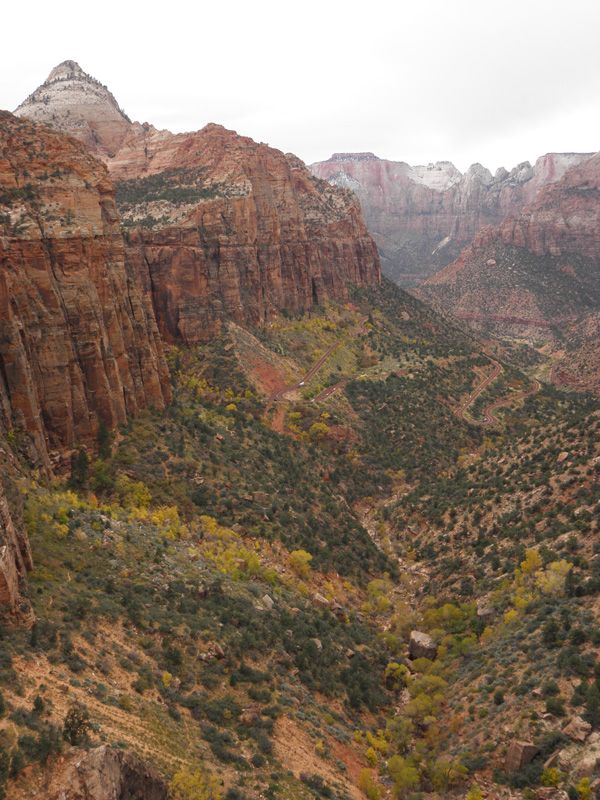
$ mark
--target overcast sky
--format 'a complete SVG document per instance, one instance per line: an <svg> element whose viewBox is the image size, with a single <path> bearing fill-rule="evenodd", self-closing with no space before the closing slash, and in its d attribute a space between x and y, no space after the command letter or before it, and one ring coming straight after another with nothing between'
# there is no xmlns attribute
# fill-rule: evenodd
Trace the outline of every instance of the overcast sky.
<svg viewBox="0 0 600 800"><path fill-rule="evenodd" d="M3 4L3 41L0 53L0 107L12 110L46 78L53 66L69 58L107 86L131 118L173 131L195 130L213 121L310 162L327 159L333 152L372 151L380 157L417 164L450 159L462 170L477 160L493 171L499 166L511 167L550 151L600 151L600 0L571 0L567 3L533 0L372 0L363 3L313 0L293 4L278 0L147 3L107 0L94 4L35 2Z"/></svg>

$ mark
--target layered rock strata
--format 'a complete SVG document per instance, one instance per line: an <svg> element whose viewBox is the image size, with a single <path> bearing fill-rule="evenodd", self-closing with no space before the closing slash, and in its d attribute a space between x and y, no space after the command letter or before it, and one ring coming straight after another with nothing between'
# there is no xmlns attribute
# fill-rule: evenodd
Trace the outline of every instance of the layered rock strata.
<svg viewBox="0 0 600 800"><path fill-rule="evenodd" d="M299 159L212 124L195 133L175 135L149 125L129 122L109 92L72 62L63 62L15 113L47 122L78 137L90 151L104 160L116 182L128 245L127 256L130 271L153 304L162 334L169 340L182 339L189 344L208 339L219 330L224 318L261 325L280 309L302 310L330 298L345 298L349 284L364 285L380 281L380 266L376 246L365 226L359 204L351 192L341 190L313 177Z"/></svg>
<svg viewBox="0 0 600 800"><path fill-rule="evenodd" d="M453 261L478 231L487 225L499 225L506 216L520 213L536 196L541 187L558 181L567 169L579 163L592 154L548 154L538 159L532 168L529 162L522 163L509 172L501 167L494 175L479 164L473 164L464 175L449 162L439 162L425 166L416 166L380 159L371 153L349 154L335 154L327 161L309 165L313 174L338 186L351 189L359 198L367 225L377 242L385 274L403 286L414 286Z"/></svg>
<svg viewBox="0 0 600 800"><path fill-rule="evenodd" d="M121 206L125 221L133 226L128 236L127 263L152 300L163 336L171 342L181 337L188 345L214 337L227 317L239 323L263 325L281 309L301 310L331 298L346 298L349 284L361 286L380 282L380 268L376 247L363 222L359 204L350 192L341 192L312 177L300 161L214 124L194 134L172 162L172 170L203 170L202 187L196 188L207 196L179 206L167 200ZM157 224L136 226L136 219L145 219L148 212L163 216Z"/></svg>
<svg viewBox="0 0 600 800"><path fill-rule="evenodd" d="M26 573L31 570L33 566L29 542L25 533L16 526L11 515L3 483L0 479L0 606L13 613L17 612L18 608L23 597L24 589L26 585Z"/></svg>
<svg viewBox="0 0 600 800"><path fill-rule="evenodd" d="M94 444L101 420L111 429L143 407L163 408L170 397L169 377L158 330L149 304L144 300L125 270L124 251L112 185L105 167L89 155L82 145L49 128L0 112L0 428L18 433L33 462L48 469L65 461L72 447Z"/></svg>
<svg viewBox="0 0 600 800"><path fill-rule="evenodd" d="M544 188L524 213L505 219L500 226L483 228L457 260L424 283L416 293L422 298L435 302L476 327L486 326L500 332L548 338L552 331L559 334L578 320L591 319L600 309L600 286L597 279L600 266L600 153L567 171L555 185ZM580 325L582 337L586 326Z"/></svg>

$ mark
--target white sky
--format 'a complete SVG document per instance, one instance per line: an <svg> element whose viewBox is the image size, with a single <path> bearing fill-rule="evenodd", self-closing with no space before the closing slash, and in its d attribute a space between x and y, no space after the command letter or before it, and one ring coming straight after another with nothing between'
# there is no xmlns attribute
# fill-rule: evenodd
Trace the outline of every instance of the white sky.
<svg viewBox="0 0 600 800"><path fill-rule="evenodd" d="M0 108L12 110L46 78L53 66L69 58L107 86L131 118L176 132L198 129L213 121L310 162L327 159L333 152L371 151L381 157L418 164L451 159L462 171L478 160L493 171L500 165L509 168L550 151L600 151L600 0L457 0L368 1L308 0L293 4L280 0L222 0L155 3L130 0L61 4L31 0L26 3L5 2L2 11L3 43L0 52Z"/></svg>

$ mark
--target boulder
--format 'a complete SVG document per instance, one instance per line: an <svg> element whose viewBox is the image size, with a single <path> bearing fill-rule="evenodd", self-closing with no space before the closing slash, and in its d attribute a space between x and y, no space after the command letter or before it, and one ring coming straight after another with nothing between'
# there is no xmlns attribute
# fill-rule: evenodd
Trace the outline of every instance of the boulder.
<svg viewBox="0 0 600 800"><path fill-rule="evenodd" d="M66 770L61 777L61 784L55 797L82 798L86 800L121 800L125 798L142 797L146 800L166 800L168 793L167 784L155 768L124 750L116 749L104 745L88 751Z"/></svg>
<svg viewBox="0 0 600 800"><path fill-rule="evenodd" d="M271 610L274 606L274 602L272 598L267 594L266 594L262 597L261 601L263 605L267 610Z"/></svg>
<svg viewBox="0 0 600 800"><path fill-rule="evenodd" d="M317 606L323 608L330 608L330 602L321 594L317 592L313 596L313 603Z"/></svg>
<svg viewBox="0 0 600 800"><path fill-rule="evenodd" d="M584 742L593 729L590 723L586 722L579 716L575 716L563 730L562 733L577 742Z"/></svg>
<svg viewBox="0 0 600 800"><path fill-rule="evenodd" d="M560 751L555 751L546 761L544 764L544 770L550 769L554 767L558 767L560 758Z"/></svg>
<svg viewBox="0 0 600 800"><path fill-rule="evenodd" d="M435 659L437 652L437 646L433 638L427 634L417 631L412 631L410 635L409 644L409 655L411 659L415 659L423 657L431 660Z"/></svg>
<svg viewBox="0 0 600 800"><path fill-rule="evenodd" d="M512 740L508 748L505 759L504 768L505 772L521 771L526 765L530 763L533 759L540 751L538 747L531 742Z"/></svg>

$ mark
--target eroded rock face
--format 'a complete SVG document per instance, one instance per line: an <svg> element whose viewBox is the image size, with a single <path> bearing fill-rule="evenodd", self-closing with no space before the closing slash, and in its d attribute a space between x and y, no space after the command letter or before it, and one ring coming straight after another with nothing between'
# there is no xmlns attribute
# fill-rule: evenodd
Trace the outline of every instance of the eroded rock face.
<svg viewBox="0 0 600 800"><path fill-rule="evenodd" d="M146 800L166 800L168 793L166 782L154 767L123 750L115 750L105 745L93 749L70 764L58 780L50 796L52 800L132 800L137 797Z"/></svg>
<svg viewBox="0 0 600 800"><path fill-rule="evenodd" d="M507 215L520 213L536 196L541 187L558 181L568 168L579 163L592 154L548 154L538 159L533 167L526 161L509 172L501 168L493 175L479 164L473 164L464 175L449 162L439 162L425 166L411 166L406 163L383 160L370 153L357 154L335 154L327 161L309 165L312 173L338 186L351 189L360 200L367 225L378 245L385 274L405 287L415 286L455 259L477 232L487 225L499 225Z"/></svg>
<svg viewBox="0 0 600 800"><path fill-rule="evenodd" d="M190 345L216 335L227 317L239 323L264 324L280 309L302 310L331 298L346 298L348 283L361 286L380 282L380 271L376 247L363 222L358 203L350 193L342 193L313 178L295 157L285 155L213 124L194 135L175 164L186 164L185 169L204 168L212 186L217 186L218 196L199 201L182 210L175 221L149 229L139 228L131 233L126 253L129 268L152 299L162 333L170 342L180 338Z"/></svg>
<svg viewBox="0 0 600 800"><path fill-rule="evenodd" d="M541 190L533 203L521 215L509 217L496 227L487 227L480 231L456 261L431 278L415 292L420 298L435 302L476 327L486 326L503 333L548 337L551 326L571 324L585 315L592 315L600 310L600 291L597 278L600 264L600 154L596 154L566 172L558 182Z"/></svg>
<svg viewBox="0 0 600 800"><path fill-rule="evenodd" d="M169 377L158 330L150 307L125 271L124 252L112 185L104 166L88 154L83 146L47 128L0 111L0 429L19 431L33 462L48 469L68 459L71 447L95 443L101 419L112 429L143 407L163 408L170 397Z"/></svg>
<svg viewBox="0 0 600 800"><path fill-rule="evenodd" d="M25 533L16 526L11 514L1 479L0 482L0 606L14 614L22 599L22 593L26 580L26 573L32 569L32 558L28 539Z"/></svg>
<svg viewBox="0 0 600 800"><path fill-rule="evenodd" d="M65 63L17 110L17 114L47 121L79 138L95 154L104 160L118 185L119 208L127 228L127 262L131 273L154 307L162 335L170 341L182 338L188 345L214 337L227 317L241 323L263 324L280 309L302 310L330 298L346 298L348 283L360 286L380 282L380 266L376 246L365 226L355 195L314 178L299 159L212 124L197 132L176 135L118 117L118 107L111 94L70 61Z"/></svg>

